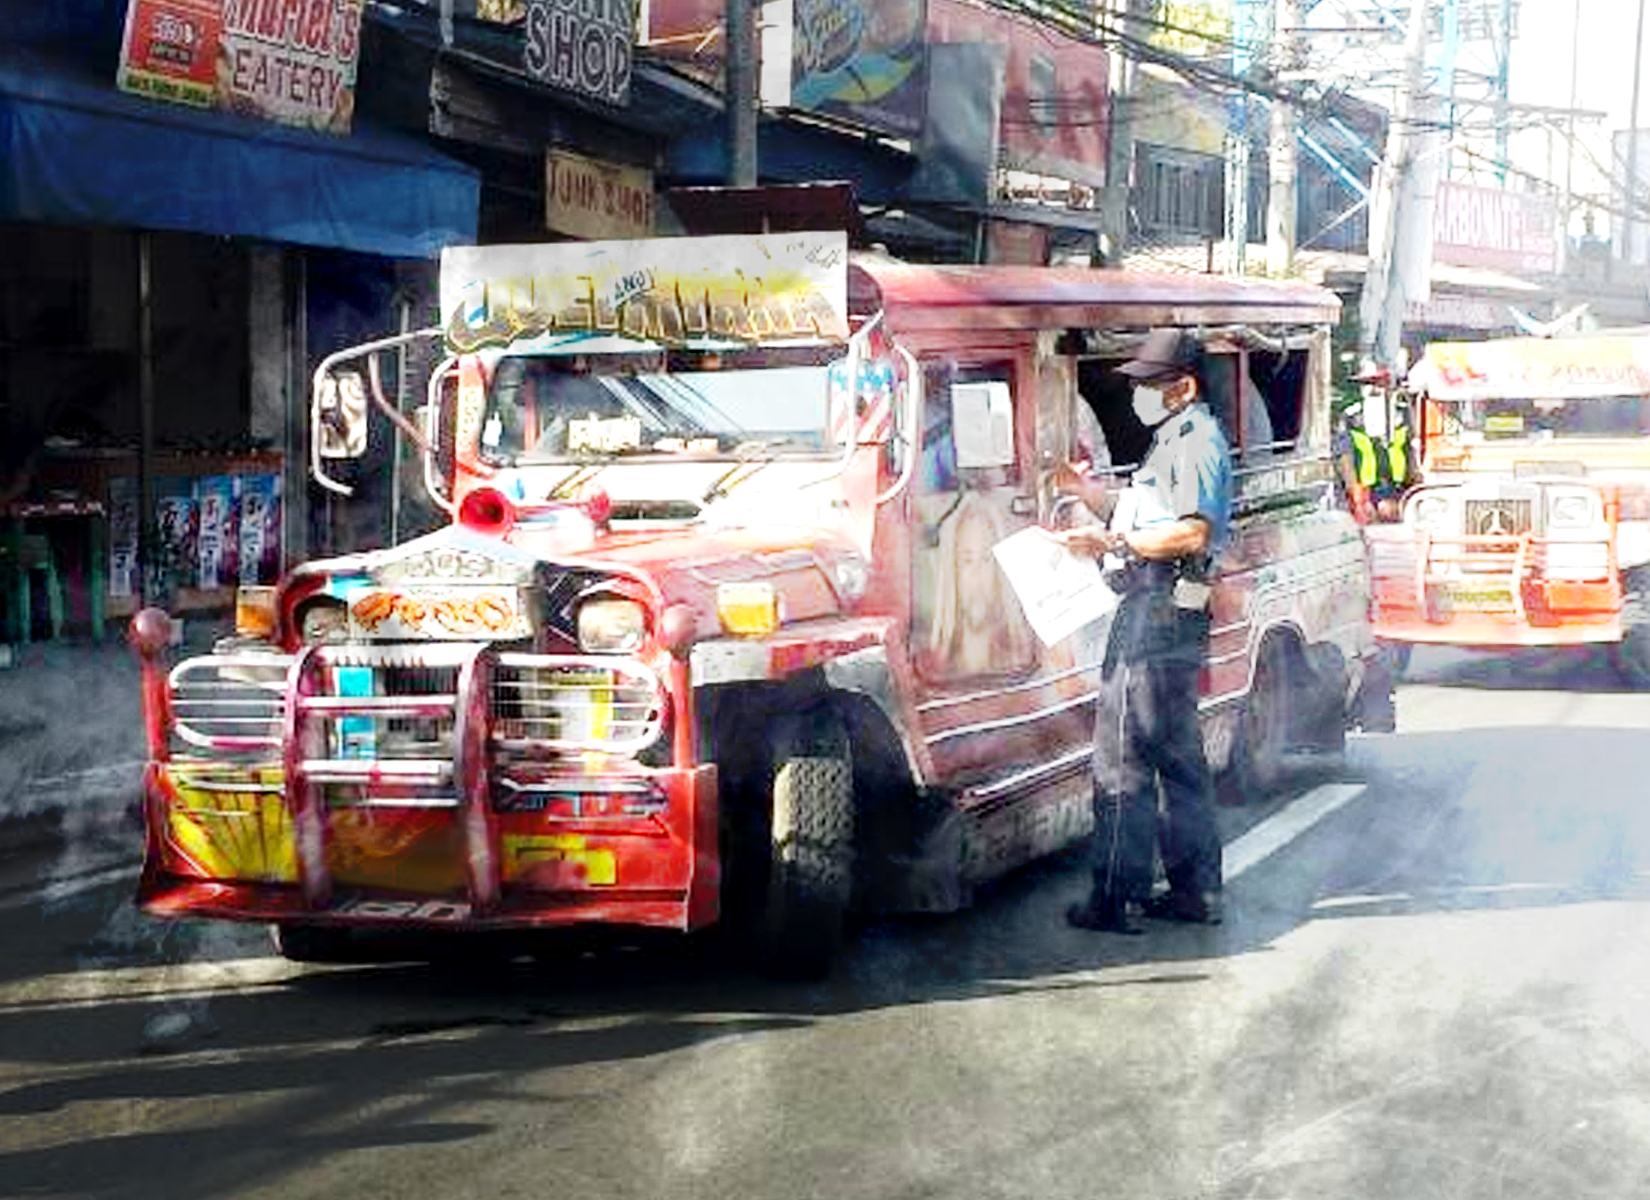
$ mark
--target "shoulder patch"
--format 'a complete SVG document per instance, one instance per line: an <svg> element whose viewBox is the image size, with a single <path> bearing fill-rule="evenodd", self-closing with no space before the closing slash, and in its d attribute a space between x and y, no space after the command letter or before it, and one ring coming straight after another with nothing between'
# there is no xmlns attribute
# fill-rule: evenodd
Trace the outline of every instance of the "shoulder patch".
<svg viewBox="0 0 1650 1200"><path fill-rule="evenodd" d="M1187 419L1181 426L1178 433L1183 437L1193 432L1195 424L1193 420Z"/></svg>

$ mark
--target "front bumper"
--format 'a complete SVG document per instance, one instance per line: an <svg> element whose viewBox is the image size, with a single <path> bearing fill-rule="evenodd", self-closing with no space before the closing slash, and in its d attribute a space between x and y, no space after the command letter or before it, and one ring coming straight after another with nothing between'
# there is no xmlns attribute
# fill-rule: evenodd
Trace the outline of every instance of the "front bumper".
<svg viewBox="0 0 1650 1200"><path fill-rule="evenodd" d="M719 891L715 767L646 770L621 777L626 784L642 783L663 801L658 812L642 816L569 818L541 812L489 813L482 822L467 821L462 809L383 805L331 808L319 820L318 878L308 877L298 849L301 821L277 767L201 770L154 763L146 774L145 793L147 853L137 899L144 911L159 916L328 925L464 929L542 928L597 924L695 930L716 921ZM568 796L580 786L615 782L614 776L568 777ZM478 859L495 877L476 885ZM478 824L486 845L471 842Z"/></svg>
<svg viewBox="0 0 1650 1200"><path fill-rule="evenodd" d="M295 656L207 656L145 679L153 759L145 775L146 857L137 900L151 914L316 924L498 929L604 923L693 930L716 920L719 890L716 772L714 766L648 766L638 757L660 737L670 704L656 675L636 662L502 653L483 645L314 646Z"/></svg>

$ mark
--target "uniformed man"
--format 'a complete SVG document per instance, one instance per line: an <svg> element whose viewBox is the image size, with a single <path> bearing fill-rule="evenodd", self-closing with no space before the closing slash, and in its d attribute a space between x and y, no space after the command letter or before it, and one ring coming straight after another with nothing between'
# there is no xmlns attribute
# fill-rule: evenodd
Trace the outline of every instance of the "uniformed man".
<svg viewBox="0 0 1650 1200"><path fill-rule="evenodd" d="M1202 348L1191 334L1171 329L1154 331L1119 372L1135 381L1134 411L1154 433L1149 451L1111 515L1111 528L1089 525L1059 534L1072 550L1101 557L1123 598L1113 620L1103 664L1094 751L1096 829L1092 895L1068 910L1067 920L1079 928L1132 933L1136 905L1147 915L1208 924L1220 920L1221 852L1198 720L1199 676L1207 645L1212 562L1226 540L1231 508L1232 478L1228 442L1202 400ZM1056 471L1055 485L1099 513L1108 509L1100 484L1068 465ZM1152 899L1154 835L1160 832L1169 891ZM1164 801L1159 827L1159 781Z"/></svg>
<svg viewBox="0 0 1650 1200"><path fill-rule="evenodd" d="M1364 429L1361 404L1352 404L1341 413L1341 426L1334 437L1334 451L1340 483L1339 491L1348 508L1360 524L1366 524L1375 518L1374 494L1382 472L1382 453L1374 438Z"/></svg>

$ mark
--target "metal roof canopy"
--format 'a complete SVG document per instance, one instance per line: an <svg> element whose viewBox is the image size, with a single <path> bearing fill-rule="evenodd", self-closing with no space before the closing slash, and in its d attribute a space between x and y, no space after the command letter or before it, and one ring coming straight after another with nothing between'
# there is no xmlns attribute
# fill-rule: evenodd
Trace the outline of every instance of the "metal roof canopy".
<svg viewBox="0 0 1650 1200"><path fill-rule="evenodd" d="M1043 267L911 265L872 256L855 256L849 278L850 311L867 314L881 307L892 330L909 332L965 329L1002 332L1060 329L1141 329L1167 325L1211 329L1233 326L1306 326L1338 321L1341 303L1332 292L1307 284L1101 269Z"/></svg>

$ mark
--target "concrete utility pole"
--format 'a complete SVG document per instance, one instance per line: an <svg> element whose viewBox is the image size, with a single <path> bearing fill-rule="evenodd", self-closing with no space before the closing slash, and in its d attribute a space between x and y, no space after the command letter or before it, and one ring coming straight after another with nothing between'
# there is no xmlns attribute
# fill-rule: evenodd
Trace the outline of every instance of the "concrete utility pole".
<svg viewBox="0 0 1650 1200"><path fill-rule="evenodd" d="M1638 166L1639 112L1645 17L1645 0L1638 0L1633 72L1626 157L1626 175L1623 188L1625 220L1625 235L1623 241L1624 259L1629 266L1634 265L1635 233L1640 223L1637 213L1644 206L1638 190Z"/></svg>
<svg viewBox="0 0 1650 1200"><path fill-rule="evenodd" d="M1297 219L1297 158L1296 115L1294 105L1278 98L1271 104L1267 227L1267 274L1273 277L1284 277L1293 273ZM1274 0L1274 82L1286 87L1297 79L1300 60L1302 14L1300 0Z"/></svg>
<svg viewBox="0 0 1650 1200"><path fill-rule="evenodd" d="M1427 40L1428 0L1411 0L1403 73L1389 126L1385 156L1378 171L1371 212L1369 256L1360 304L1360 350L1378 366L1397 371L1405 299L1395 277L1394 262L1405 216L1401 202L1403 185L1415 164L1416 123L1421 107L1417 98L1422 88Z"/></svg>
<svg viewBox="0 0 1650 1200"><path fill-rule="evenodd" d="M1578 88L1578 72L1582 0L1574 0L1572 14L1572 40L1571 45L1569 111L1566 115L1565 160L1563 191L1560 212L1557 271L1561 278L1567 276L1570 264L1570 241L1571 213L1574 191L1574 148L1576 133L1576 112Z"/></svg>
<svg viewBox="0 0 1650 1200"><path fill-rule="evenodd" d="M1249 229L1248 214L1250 146L1250 116L1254 106L1247 94L1240 92L1233 100L1225 147L1225 274L1239 276L1246 273ZM1269 37L1270 9L1265 7L1269 0L1233 0L1233 30L1232 71L1240 79L1252 70L1258 46Z"/></svg>
<svg viewBox="0 0 1650 1200"><path fill-rule="evenodd" d="M725 102L727 113L728 160L727 183L735 187L753 187L758 183L757 142L759 55L756 0L725 0Z"/></svg>

